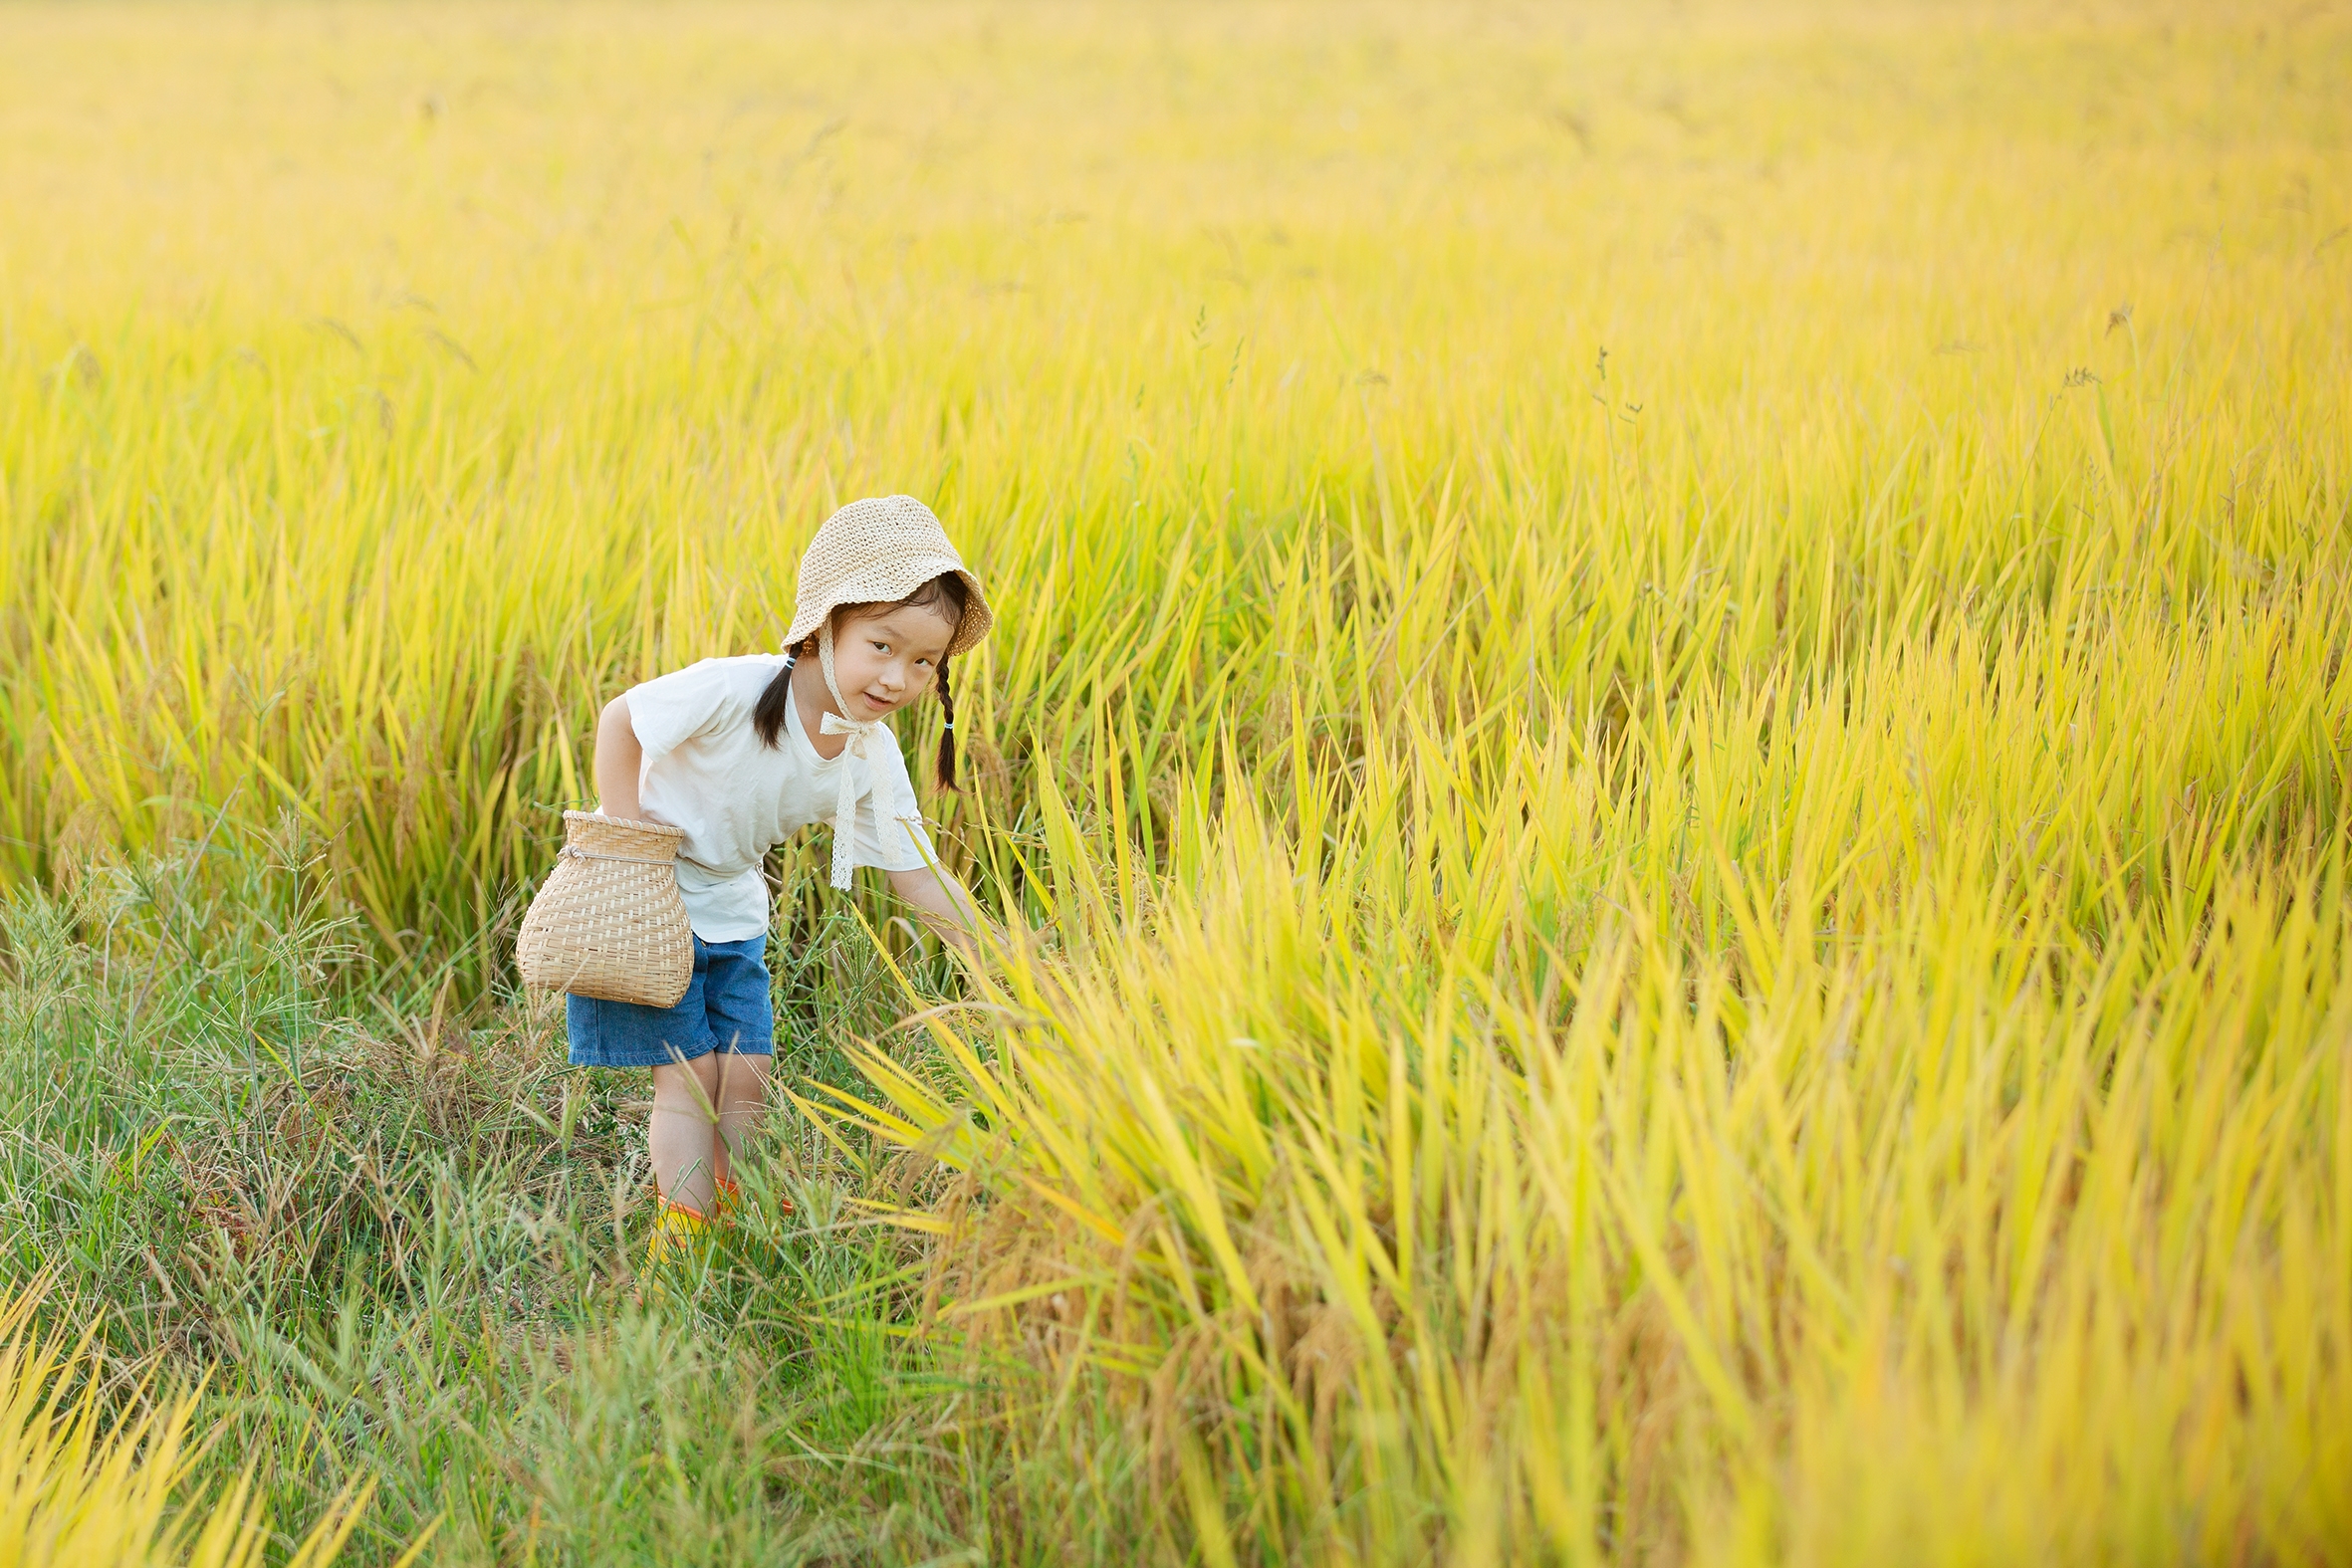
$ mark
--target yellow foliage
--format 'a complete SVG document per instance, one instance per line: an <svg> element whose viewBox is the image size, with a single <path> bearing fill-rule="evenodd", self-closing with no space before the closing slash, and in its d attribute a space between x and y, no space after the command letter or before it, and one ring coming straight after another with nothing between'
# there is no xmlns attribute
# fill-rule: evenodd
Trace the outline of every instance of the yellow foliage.
<svg viewBox="0 0 2352 1568"><path fill-rule="evenodd" d="M1085 1400L1135 1423L1175 1553L1215 1560L2336 1560L2352 1541L2352 943L2342 914L2352 752L2352 29L2302 5L1564 7L940 5L7 10L0 73L0 840L23 875L64 847L200 832L209 812L291 809L334 843L334 885L391 950L490 970L513 889L544 863L599 704L638 676L774 640L800 545L833 503L895 489L930 498L990 582L1000 629L957 682L981 786L939 806L950 855L1057 937L929 1020L948 1078L870 1052L871 1099L832 1110L963 1176L900 1217L936 1238L941 1315L1054 1379L992 1415L1041 1448Z"/></svg>
<svg viewBox="0 0 2352 1568"><path fill-rule="evenodd" d="M142 1401L137 1414L111 1421L82 1349L67 1350L35 1333L30 1320L37 1294L19 1292L0 1301L0 1564L8 1568L258 1568L273 1537L248 1474L210 1505L182 1509L179 1495L204 1445L190 1428L197 1401L191 1394L158 1406ZM366 1503L369 1486L347 1489L283 1561L291 1568L323 1568L337 1558Z"/></svg>

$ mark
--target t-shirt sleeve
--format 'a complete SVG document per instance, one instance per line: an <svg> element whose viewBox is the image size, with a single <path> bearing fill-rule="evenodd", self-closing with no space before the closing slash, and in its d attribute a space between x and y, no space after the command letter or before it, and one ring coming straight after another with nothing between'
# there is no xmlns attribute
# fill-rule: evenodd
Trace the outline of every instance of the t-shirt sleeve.
<svg viewBox="0 0 2352 1568"><path fill-rule="evenodd" d="M740 692L741 684L724 660L707 659L685 668L642 683L626 692L632 729L648 757L666 753L691 738L713 734L748 717Z"/></svg>
<svg viewBox="0 0 2352 1568"><path fill-rule="evenodd" d="M904 760L894 743L874 768L873 787L859 797L853 863L893 871L911 871L936 862L936 852L921 819L920 810Z"/></svg>

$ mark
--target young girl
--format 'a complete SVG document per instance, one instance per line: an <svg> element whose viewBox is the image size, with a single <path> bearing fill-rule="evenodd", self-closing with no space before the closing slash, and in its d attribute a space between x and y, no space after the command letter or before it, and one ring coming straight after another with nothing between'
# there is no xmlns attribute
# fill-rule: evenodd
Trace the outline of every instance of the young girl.
<svg viewBox="0 0 2352 1568"><path fill-rule="evenodd" d="M600 810L608 816L657 820L685 830L676 873L693 930L693 977L681 1002L667 1008L577 997L568 999L570 1060L577 1065L652 1068L654 1093L648 1145L663 1206L651 1242L655 1254L702 1230L734 1188L730 1167L764 1110L774 1044L769 976L763 961L770 901L761 866L769 849L810 822L831 820L831 885L846 889L855 865L877 866L930 928L970 952L979 917L968 891L937 865L904 763L885 721L936 685L948 724L936 757L939 784L954 787L954 720L949 661L978 643L994 620L977 578L965 568L934 514L910 496L854 501L824 522L801 562L796 607L784 654L709 659L633 687L602 710L593 759Z"/></svg>

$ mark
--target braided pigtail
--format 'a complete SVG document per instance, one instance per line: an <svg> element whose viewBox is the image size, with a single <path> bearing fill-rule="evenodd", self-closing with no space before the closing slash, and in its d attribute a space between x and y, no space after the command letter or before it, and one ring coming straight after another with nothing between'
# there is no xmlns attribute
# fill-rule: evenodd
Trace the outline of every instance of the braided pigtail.
<svg viewBox="0 0 2352 1568"><path fill-rule="evenodd" d="M787 650L783 667L763 690L755 706L753 717L754 732L768 749L778 749L792 701L792 678L800 653L799 647Z"/></svg>
<svg viewBox="0 0 2352 1568"><path fill-rule="evenodd" d="M950 658L942 656L937 669L938 691L945 721L935 760L935 776L940 786L952 790L958 788L956 774L955 715L950 676Z"/></svg>

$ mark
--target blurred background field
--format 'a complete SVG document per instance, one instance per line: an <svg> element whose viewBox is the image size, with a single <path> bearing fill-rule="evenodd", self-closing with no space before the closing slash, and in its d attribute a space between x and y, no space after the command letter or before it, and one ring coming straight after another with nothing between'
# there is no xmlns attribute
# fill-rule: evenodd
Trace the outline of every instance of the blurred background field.
<svg viewBox="0 0 2352 1568"><path fill-rule="evenodd" d="M24 5L0 10L0 849L8 880L0 1257L49 1333L92 1333L90 1386L130 1422L196 1387L198 1507L249 1467L288 1544L373 1482L345 1560L555 1561L2344 1561L2352 1545L2352 941L2341 906L2351 808L2352 13L2340 6L1030 6ZM562 1072L560 1025L511 992L511 929L584 784L590 717L626 683L700 657L773 645L802 543L835 504L889 490L928 498L989 582L1003 618L957 689L982 737L974 789L932 798L954 860L1030 943L967 975L890 923L886 898L821 896L810 844L776 857L792 1083L751 1215L705 1268L643 1288L638 1091Z"/></svg>

